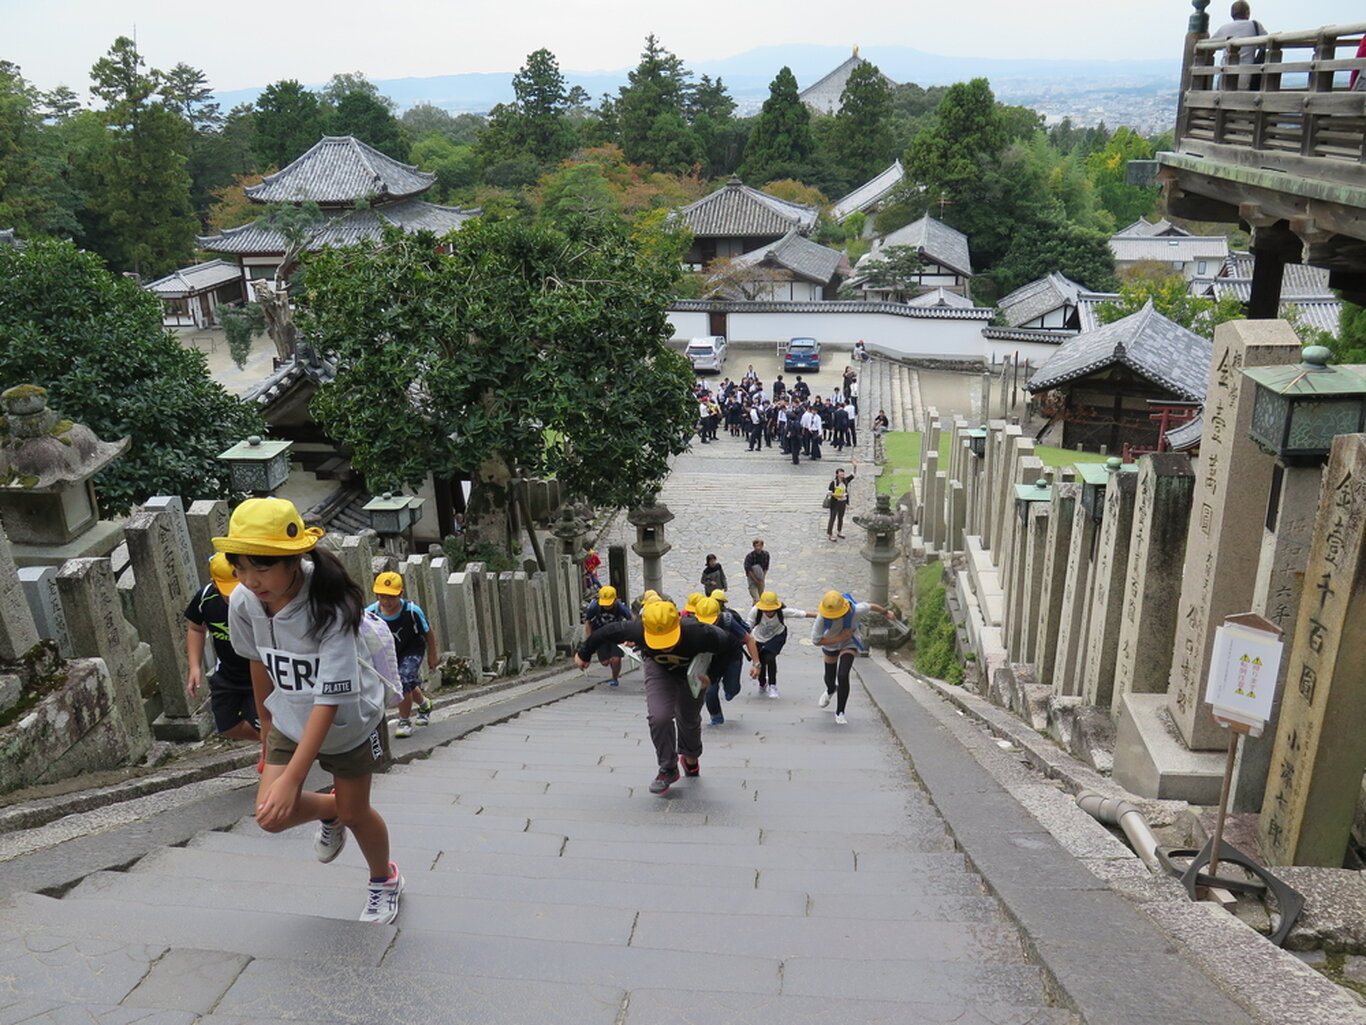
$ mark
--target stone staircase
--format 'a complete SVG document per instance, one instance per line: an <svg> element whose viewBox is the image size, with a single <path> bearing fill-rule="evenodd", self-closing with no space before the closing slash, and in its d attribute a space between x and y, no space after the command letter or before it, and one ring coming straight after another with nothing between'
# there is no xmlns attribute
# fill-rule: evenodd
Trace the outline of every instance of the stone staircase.
<svg viewBox="0 0 1366 1025"><path fill-rule="evenodd" d="M880 409L886 411L892 431L924 430L917 371L895 360L875 356L862 365L860 372L859 430L871 429L872 421Z"/></svg>
<svg viewBox="0 0 1366 1025"><path fill-rule="evenodd" d="M329 867L316 864L308 827L270 836L246 818L228 830L200 833L182 847L160 847L126 868L90 874L60 899L22 893L0 917L8 980L3 1020L144 1022L153 1025L234 1025L441 1022L667 1025L674 1022L951 1022L969 1025L1077 1025L1071 1013L1049 1006L1042 970L1026 957L1019 934L968 867L883 723L866 704L851 705L851 726L838 728L815 704L818 661L794 656L780 701L758 698L751 686L726 708L727 724L707 730L702 777L679 782L664 799L646 792L653 768L638 674L616 689L599 688L491 726L376 779L373 798L388 822L407 887L396 926L359 924L366 870L353 841Z"/></svg>

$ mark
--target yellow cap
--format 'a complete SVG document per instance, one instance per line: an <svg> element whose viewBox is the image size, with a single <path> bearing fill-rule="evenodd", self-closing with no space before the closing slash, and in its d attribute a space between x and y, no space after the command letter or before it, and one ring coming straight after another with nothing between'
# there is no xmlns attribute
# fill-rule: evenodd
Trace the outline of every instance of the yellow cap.
<svg viewBox="0 0 1366 1025"><path fill-rule="evenodd" d="M670 602L660 600L649 603L641 609L641 617L645 640L649 647L657 649L667 649L677 644L681 634L680 619L678 609Z"/></svg>
<svg viewBox="0 0 1366 1025"><path fill-rule="evenodd" d="M711 597L702 597L697 603L694 613L695 617L701 622L709 624L714 624L719 616L720 610L720 603Z"/></svg>
<svg viewBox="0 0 1366 1025"><path fill-rule="evenodd" d="M372 587L373 593L380 595L397 596L402 594L404 587L401 575L392 571L388 571L379 574L376 578Z"/></svg>
<svg viewBox="0 0 1366 1025"><path fill-rule="evenodd" d="M762 611L771 611L779 609L782 605L775 592L771 591L764 591L755 606Z"/></svg>
<svg viewBox="0 0 1366 1025"><path fill-rule="evenodd" d="M850 608L850 601L840 592L832 590L823 595L819 608L820 615L827 619L840 618L847 614Z"/></svg>
<svg viewBox="0 0 1366 1025"><path fill-rule="evenodd" d="M710 593L709 597L722 604L726 603L727 599L725 591L719 588L714 590Z"/></svg>
<svg viewBox="0 0 1366 1025"><path fill-rule="evenodd" d="M598 605L609 607L617 603L617 592L614 586L606 585L600 588L598 596Z"/></svg>
<svg viewBox="0 0 1366 1025"><path fill-rule="evenodd" d="M253 498L242 502L231 515L228 536L212 538L212 543L217 551L227 553L266 556L288 556L312 550L323 535L322 528L307 528L292 502L276 498Z"/></svg>
<svg viewBox="0 0 1366 1025"><path fill-rule="evenodd" d="M239 583L233 567L228 561L226 555L220 552L214 555L209 562L211 576L220 593L225 597L229 596Z"/></svg>
<svg viewBox="0 0 1366 1025"><path fill-rule="evenodd" d="M644 592L641 598L641 606L662 600L657 591L651 589Z"/></svg>
<svg viewBox="0 0 1366 1025"><path fill-rule="evenodd" d="M698 602L705 596L701 593L695 592L689 594L686 598L683 611L687 613L695 614Z"/></svg>

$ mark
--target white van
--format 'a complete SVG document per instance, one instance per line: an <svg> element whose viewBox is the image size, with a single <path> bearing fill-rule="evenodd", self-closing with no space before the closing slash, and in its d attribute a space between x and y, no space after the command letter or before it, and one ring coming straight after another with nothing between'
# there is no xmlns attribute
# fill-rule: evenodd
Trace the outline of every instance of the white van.
<svg viewBox="0 0 1366 1025"><path fill-rule="evenodd" d="M710 370L719 373L723 369L726 352L726 340L724 336L714 335L694 338L690 340L685 351L694 371Z"/></svg>

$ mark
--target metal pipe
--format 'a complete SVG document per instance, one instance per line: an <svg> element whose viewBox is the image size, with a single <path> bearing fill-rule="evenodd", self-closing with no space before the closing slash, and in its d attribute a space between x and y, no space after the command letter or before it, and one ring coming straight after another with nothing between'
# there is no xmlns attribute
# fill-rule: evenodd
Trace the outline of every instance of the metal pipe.
<svg viewBox="0 0 1366 1025"><path fill-rule="evenodd" d="M1125 834L1134 850L1149 870L1156 874L1162 874L1164 870L1156 853L1157 841L1141 811L1133 804L1121 798L1107 797L1093 790L1084 790L1076 796L1076 804L1084 811L1103 823L1120 828Z"/></svg>

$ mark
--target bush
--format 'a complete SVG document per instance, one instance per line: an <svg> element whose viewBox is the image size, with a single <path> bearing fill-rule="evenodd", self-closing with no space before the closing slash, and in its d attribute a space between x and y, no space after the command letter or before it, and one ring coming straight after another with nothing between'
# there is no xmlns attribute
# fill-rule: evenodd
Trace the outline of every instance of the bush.
<svg viewBox="0 0 1366 1025"><path fill-rule="evenodd" d="M947 607L946 592L943 582L942 565L933 562L917 571L915 609L912 624L915 641L915 669L924 675L958 685L964 680L964 669L957 655L955 643L955 628Z"/></svg>

